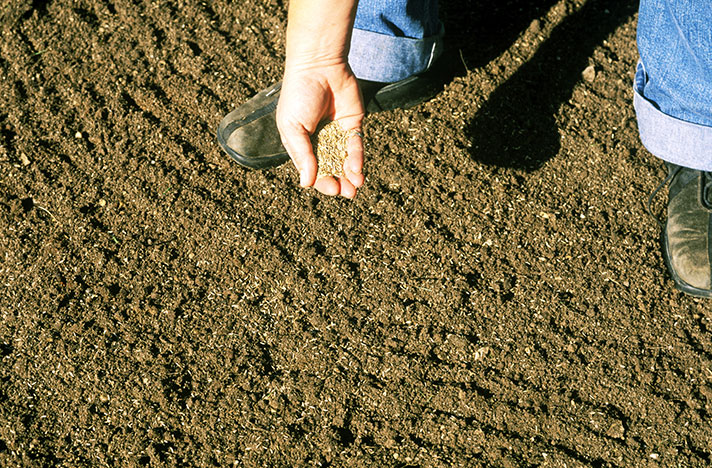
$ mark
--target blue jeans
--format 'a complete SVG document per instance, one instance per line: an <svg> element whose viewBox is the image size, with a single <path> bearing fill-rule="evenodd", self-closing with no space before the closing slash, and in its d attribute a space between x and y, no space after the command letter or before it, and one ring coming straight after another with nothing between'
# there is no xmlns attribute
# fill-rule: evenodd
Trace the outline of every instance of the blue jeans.
<svg viewBox="0 0 712 468"><path fill-rule="evenodd" d="M693 0L641 0L638 25L638 44L640 55L634 86L634 101L641 140L650 152L662 159L683 166L712 172L712 5L709 1ZM358 78L386 82L398 81L426 69L442 51L442 26L437 16L437 0L361 0L357 12L349 59L352 68Z"/></svg>
<svg viewBox="0 0 712 468"><path fill-rule="evenodd" d="M443 48L443 28L438 16L437 0L360 0L356 15L349 56L349 63L357 78L382 82L392 82L401 80L427 69L434 59L439 56Z"/></svg>
<svg viewBox="0 0 712 468"><path fill-rule="evenodd" d="M709 1L689 0L640 0L638 27L638 46L640 58L636 73L634 87L634 101L641 140L650 152L660 158L678 165L706 171L712 171L712 5Z"/></svg>

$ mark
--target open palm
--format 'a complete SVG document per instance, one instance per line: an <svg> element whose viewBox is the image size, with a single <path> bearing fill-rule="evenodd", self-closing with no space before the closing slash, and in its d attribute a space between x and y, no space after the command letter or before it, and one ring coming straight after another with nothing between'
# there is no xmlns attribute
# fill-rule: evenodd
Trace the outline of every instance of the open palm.
<svg viewBox="0 0 712 468"><path fill-rule="evenodd" d="M348 155L344 164L344 175L337 178L331 177L321 177L317 180L317 163L310 140L310 135L315 132L319 123L325 120L337 120L345 130L356 129L360 131L364 115L364 107L356 79L346 64L338 63L325 65L313 65L288 69L285 74L277 111L277 123L283 144L300 174L300 184L305 187L312 186L322 193L329 195L340 195L350 198L354 197L357 189L363 185L364 179L362 174L363 160L363 143L361 137L355 134L350 137L348 144Z"/></svg>

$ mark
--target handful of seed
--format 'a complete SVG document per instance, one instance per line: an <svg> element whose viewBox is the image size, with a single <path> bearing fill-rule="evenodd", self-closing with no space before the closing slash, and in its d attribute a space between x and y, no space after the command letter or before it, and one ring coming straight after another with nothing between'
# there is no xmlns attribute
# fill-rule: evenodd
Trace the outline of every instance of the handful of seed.
<svg viewBox="0 0 712 468"><path fill-rule="evenodd" d="M359 133L355 130L347 131L343 129L340 123L336 121L332 121L320 124L316 131L311 137L311 141L314 152L317 158L318 167L317 178L325 176L344 176L344 162L347 157L347 149L349 137Z"/></svg>

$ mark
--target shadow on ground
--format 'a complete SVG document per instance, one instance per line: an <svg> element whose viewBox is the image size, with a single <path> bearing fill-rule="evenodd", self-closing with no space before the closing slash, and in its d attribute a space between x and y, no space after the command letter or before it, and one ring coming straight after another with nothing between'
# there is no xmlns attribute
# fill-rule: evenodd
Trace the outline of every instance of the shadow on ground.
<svg viewBox="0 0 712 468"><path fill-rule="evenodd" d="M471 157L485 164L531 171L536 169L559 152L560 140L555 117L561 104L569 100L574 87L581 79L581 73L587 66L595 48L635 13L637 4L631 1L591 0L579 10L568 15L529 61L521 66L509 80L495 90L466 129L467 138L472 142ZM465 61L471 67L481 67L510 47L517 36L535 19L543 15L554 1L510 1L494 8L481 2L447 3L442 6L446 25L453 48L461 50Z"/></svg>
<svg viewBox="0 0 712 468"><path fill-rule="evenodd" d="M500 55L510 47L518 35L535 19L543 15L557 2L553 0L506 0L499 2L493 2L478 0L442 0L440 4L440 15L445 26L446 36L449 46L462 52L468 66L472 68L482 67ZM461 74L465 71L460 62Z"/></svg>

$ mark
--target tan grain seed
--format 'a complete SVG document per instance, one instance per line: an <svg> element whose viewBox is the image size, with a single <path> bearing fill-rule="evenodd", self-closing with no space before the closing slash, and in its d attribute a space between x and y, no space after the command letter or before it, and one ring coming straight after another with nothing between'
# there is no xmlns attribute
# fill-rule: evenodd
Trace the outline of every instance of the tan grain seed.
<svg viewBox="0 0 712 468"><path fill-rule="evenodd" d="M311 137L311 142L317 159L318 167L317 178L325 176L343 176L344 172L343 168L344 162L347 157L348 140L356 131L345 131L339 122L334 121L319 125L316 132Z"/></svg>

